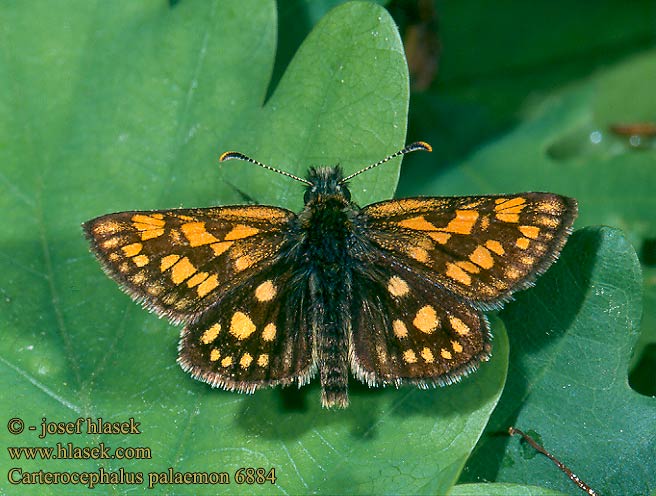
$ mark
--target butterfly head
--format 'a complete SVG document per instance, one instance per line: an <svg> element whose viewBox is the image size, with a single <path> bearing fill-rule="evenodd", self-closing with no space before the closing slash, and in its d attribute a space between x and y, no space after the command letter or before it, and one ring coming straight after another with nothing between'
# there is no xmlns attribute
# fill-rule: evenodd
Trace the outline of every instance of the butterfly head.
<svg viewBox="0 0 656 496"><path fill-rule="evenodd" d="M306 180L292 174L262 163L239 152L230 151L222 154L218 160L222 162L226 160L235 159L243 160L280 174L294 179L307 185L304 200L306 205L321 199L336 198L346 202L350 202L351 196L347 183L350 179L362 173L389 161L394 158L417 150L432 151L432 146L422 141L413 143L398 151L344 178L342 169L338 166L330 167L311 167Z"/></svg>
<svg viewBox="0 0 656 496"><path fill-rule="evenodd" d="M304 197L304 201L306 205L321 199L332 197L338 197L350 202L351 194L346 184L343 180L343 171L338 165L334 167L310 167L307 178L308 184Z"/></svg>

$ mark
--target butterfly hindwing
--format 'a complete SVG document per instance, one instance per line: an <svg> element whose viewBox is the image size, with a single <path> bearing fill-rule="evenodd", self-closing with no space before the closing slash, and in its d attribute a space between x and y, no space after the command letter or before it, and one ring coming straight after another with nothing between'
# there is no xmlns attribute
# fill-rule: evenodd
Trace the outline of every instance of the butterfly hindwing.
<svg viewBox="0 0 656 496"><path fill-rule="evenodd" d="M394 259L420 272L435 283L483 308L490 308L508 298L512 292L526 287L556 259L569 234L577 212L576 200L549 193L523 193L511 195L471 197L413 198L381 202L367 206L361 211L366 220L366 230L363 234L372 243L387 254L388 259Z"/></svg>
<svg viewBox="0 0 656 496"><path fill-rule="evenodd" d="M314 336L309 328L307 286L289 264L283 260L237 286L215 306L207 310L201 317L183 330L179 348L179 364L196 378L218 387L245 392L252 392L259 387L281 384L297 383L301 386L309 381L316 369L313 347Z"/></svg>
<svg viewBox="0 0 656 496"><path fill-rule="evenodd" d="M261 206L238 206L200 209L187 209L117 213L103 216L89 221L83 226L93 250L108 274L113 278L134 298L140 301L148 308L179 322L189 322L228 292L276 260L286 240L285 233L287 224L294 214L281 208Z"/></svg>
<svg viewBox="0 0 656 496"><path fill-rule="evenodd" d="M352 333L352 371L357 378L370 385L412 383L420 385L446 384L456 381L462 376L475 369L479 362L487 358L490 350L490 335L487 320L481 312L402 266L386 265L382 256L375 265L370 265L364 270L354 272L354 291Z"/></svg>

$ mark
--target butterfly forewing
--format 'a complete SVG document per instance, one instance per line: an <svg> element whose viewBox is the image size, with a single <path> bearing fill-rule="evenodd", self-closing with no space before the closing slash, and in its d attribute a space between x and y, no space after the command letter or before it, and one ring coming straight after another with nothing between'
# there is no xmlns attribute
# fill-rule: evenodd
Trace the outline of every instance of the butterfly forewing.
<svg viewBox="0 0 656 496"><path fill-rule="evenodd" d="M246 206L116 213L96 218L83 225L94 251L108 274L116 280L129 294L149 308L176 321L188 322L201 312L213 304L234 287L238 286L258 272L262 265L269 265L275 261L287 239L283 231L294 214L284 209L259 206Z"/></svg>
<svg viewBox="0 0 656 496"><path fill-rule="evenodd" d="M472 197L414 198L382 202L365 207L362 212L366 219L366 235L372 243L387 253L388 257L416 270L424 277L483 308L491 307L509 297L511 293L528 285L556 259L565 242L577 213L576 200L548 193L524 193L515 195Z"/></svg>
<svg viewBox="0 0 656 496"><path fill-rule="evenodd" d="M490 348L490 338L487 320L481 312L404 267L388 264L382 254L379 259L354 276L354 291L352 341L352 368L356 377L370 385L413 383L423 385L452 383L474 368L480 361L487 358Z"/></svg>
<svg viewBox="0 0 656 496"><path fill-rule="evenodd" d="M313 353L313 335L308 326L308 304L307 285L302 283L290 264L283 260L237 286L216 305L203 314L198 321L186 327L181 336L179 363L196 378L226 389L253 392L256 388L277 384L308 383L316 368Z"/></svg>

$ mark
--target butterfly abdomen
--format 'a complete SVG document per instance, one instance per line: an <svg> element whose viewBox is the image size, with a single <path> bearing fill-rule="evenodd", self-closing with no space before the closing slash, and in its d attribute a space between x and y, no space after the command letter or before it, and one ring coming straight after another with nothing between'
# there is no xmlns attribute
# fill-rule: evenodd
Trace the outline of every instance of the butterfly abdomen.
<svg viewBox="0 0 656 496"><path fill-rule="evenodd" d="M322 388L322 404L326 407L344 407L348 405L348 396L347 392L349 363L348 357L350 324L349 313L351 297L351 279L349 253L353 229L349 215L353 208L345 197L338 195L321 196L307 205L301 216L301 227L303 235L302 253L308 265L310 292L312 303L312 328L316 338L317 356Z"/></svg>

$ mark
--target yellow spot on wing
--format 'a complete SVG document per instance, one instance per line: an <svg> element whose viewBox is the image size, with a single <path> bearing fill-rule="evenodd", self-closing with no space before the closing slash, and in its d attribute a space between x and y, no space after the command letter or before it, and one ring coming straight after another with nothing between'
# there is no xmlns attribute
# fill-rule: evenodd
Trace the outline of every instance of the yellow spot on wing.
<svg viewBox="0 0 656 496"><path fill-rule="evenodd" d="M232 320L231 318L230 333L232 334L239 340L245 339L251 335L256 329L256 327L252 321L249 316L242 312L238 311L233 314Z"/></svg>
<svg viewBox="0 0 656 496"><path fill-rule="evenodd" d="M260 302L267 302L273 300L277 292L277 288L270 279L262 283L257 287L255 291L255 295L256 299Z"/></svg>
<svg viewBox="0 0 656 496"><path fill-rule="evenodd" d="M217 361L220 357L220 353L218 349L212 349L210 353L210 361Z"/></svg>
<svg viewBox="0 0 656 496"><path fill-rule="evenodd" d="M228 250L233 243L234 242L231 241L227 242L222 242L211 244L210 246L214 252L215 256L218 256Z"/></svg>
<svg viewBox="0 0 656 496"><path fill-rule="evenodd" d="M468 335L471 329L460 319L455 316L449 315L449 320L452 327L457 333L463 336Z"/></svg>
<svg viewBox="0 0 656 496"><path fill-rule="evenodd" d="M526 199L522 197L517 197L512 199L500 201L498 201L502 199L498 199L495 201L499 204L495 208L495 210L500 211L516 211L511 213L518 213L525 207Z"/></svg>
<svg viewBox="0 0 656 496"><path fill-rule="evenodd" d="M205 280L208 276L208 272L199 272L189 279L187 281L187 285L190 289L191 288L199 284Z"/></svg>
<svg viewBox="0 0 656 496"><path fill-rule="evenodd" d="M120 243L121 239L122 238L118 236L114 236L102 242L102 244L103 248L108 249L114 248L118 246Z"/></svg>
<svg viewBox="0 0 656 496"><path fill-rule="evenodd" d="M397 319L393 321L393 331L395 335L399 338L403 338L408 336L408 332L407 328L403 321Z"/></svg>
<svg viewBox="0 0 656 496"><path fill-rule="evenodd" d="M138 255L133 257L132 260L137 267L142 267L148 264L149 262L149 258L145 255L141 254L143 255Z"/></svg>
<svg viewBox="0 0 656 496"><path fill-rule="evenodd" d="M258 361L257 362L259 366L263 367L267 366L269 362L269 358L268 354L262 354L258 357Z"/></svg>
<svg viewBox="0 0 656 496"><path fill-rule="evenodd" d="M262 339L265 341L270 342L274 340L276 335L277 329L274 323L268 323L264 328L262 334Z"/></svg>
<svg viewBox="0 0 656 496"><path fill-rule="evenodd" d="M206 231L205 224L204 222L192 222L181 225L180 229L189 242L190 246L194 247L219 242L219 240L211 234Z"/></svg>
<svg viewBox="0 0 656 496"><path fill-rule="evenodd" d="M510 214L505 213L501 214L496 214L497 219L502 220L500 221L511 223L515 223L519 222L519 215L517 214Z"/></svg>
<svg viewBox="0 0 656 496"><path fill-rule="evenodd" d="M498 241L494 240L490 240L486 241L485 246L491 251L497 254L498 255L504 255L505 251L502 245Z"/></svg>
<svg viewBox="0 0 656 496"><path fill-rule="evenodd" d="M214 274L210 276L199 285L197 289L197 293L201 298L205 296L219 285L217 276L218 275Z"/></svg>
<svg viewBox="0 0 656 496"><path fill-rule="evenodd" d="M204 344L208 344L214 341L218 335L221 329L220 324L216 323L211 326L211 327L204 331L201 337L201 342Z"/></svg>
<svg viewBox="0 0 656 496"><path fill-rule="evenodd" d="M195 273L196 269L186 256L180 259L172 268L171 277L172 282L177 285L181 283L187 279Z"/></svg>
<svg viewBox="0 0 656 496"><path fill-rule="evenodd" d="M505 271L506 278L507 277L511 279L516 279L520 277L521 276L521 272L515 268L513 267L508 267Z"/></svg>
<svg viewBox="0 0 656 496"><path fill-rule="evenodd" d="M160 269L162 273L172 266L180 259L180 255L174 254L173 255L169 255L162 258L160 264Z"/></svg>
<svg viewBox="0 0 656 496"><path fill-rule="evenodd" d="M449 223L443 230L449 232L459 234L470 234L473 227L480 214L474 210L456 210L456 217L452 220Z"/></svg>
<svg viewBox="0 0 656 496"><path fill-rule="evenodd" d="M142 240L143 241L151 239L156 238L163 235L165 230L161 229L150 229L148 230L143 230L140 234L140 236Z"/></svg>
<svg viewBox="0 0 656 496"><path fill-rule="evenodd" d="M429 232L427 233L429 237L433 239L435 241L441 244L446 244L450 238L451 234L443 232L435 231L437 232Z"/></svg>
<svg viewBox="0 0 656 496"><path fill-rule="evenodd" d="M235 269L235 270L239 272L244 270L248 268L254 264L255 262L256 261L247 255L244 255L237 258L234 263Z"/></svg>
<svg viewBox="0 0 656 496"><path fill-rule="evenodd" d="M559 222L557 218L551 217L544 215L546 216L539 216L534 222L543 226L552 228L556 228L559 224Z"/></svg>
<svg viewBox="0 0 656 496"><path fill-rule="evenodd" d="M528 238L532 239L536 239L539 236L540 230L538 227L534 226L519 226L519 229L522 234Z"/></svg>
<svg viewBox="0 0 656 496"><path fill-rule="evenodd" d="M260 230L256 228L241 224L238 224L230 231L224 236L224 240L228 241L233 240L241 239L252 236L260 232Z"/></svg>
<svg viewBox="0 0 656 496"><path fill-rule="evenodd" d="M465 272L464 270L454 263L447 263L447 268L446 275L452 279L464 285L471 285L471 279L470 275Z"/></svg>
<svg viewBox="0 0 656 496"><path fill-rule="evenodd" d="M497 220L498 219L504 222L515 223L519 222L519 215L526 205L526 200L522 197L517 197L500 203L495 207Z"/></svg>
<svg viewBox="0 0 656 496"><path fill-rule="evenodd" d="M411 246L406 250L410 257L422 263L426 263L429 259L428 251L423 248L415 246Z"/></svg>
<svg viewBox="0 0 656 496"><path fill-rule="evenodd" d="M229 357L225 357L221 362L221 365L224 367L229 367L233 362L232 357L228 356Z"/></svg>
<svg viewBox="0 0 656 496"><path fill-rule="evenodd" d="M480 272L480 268L474 264L470 262L466 261L458 261L460 262L456 262L456 265L461 268L471 273L478 273Z"/></svg>
<svg viewBox="0 0 656 496"><path fill-rule="evenodd" d="M463 350L463 346L459 343L457 341L453 340L451 343L453 348L456 353L461 353Z"/></svg>
<svg viewBox="0 0 656 496"><path fill-rule="evenodd" d="M146 240L158 237L164 234L165 221L148 215L137 214L131 218L134 228L141 232L141 239Z"/></svg>
<svg viewBox="0 0 656 496"><path fill-rule="evenodd" d="M483 246L479 245L469 256L470 260L479 266L485 269L489 269L494 265L494 261L489 250Z"/></svg>
<svg viewBox="0 0 656 496"><path fill-rule="evenodd" d="M417 362L417 358L413 350L409 349L410 350L406 350L403 354L403 358L405 362L411 364L411 363L415 363Z"/></svg>
<svg viewBox="0 0 656 496"><path fill-rule="evenodd" d="M527 238L521 237L523 238L518 238L516 242L516 246L521 249L527 249L529 246L530 242L531 241Z"/></svg>
<svg viewBox="0 0 656 496"><path fill-rule="evenodd" d="M249 367L253 359L253 357L248 353L244 353L241 358L239 362L241 367L245 369Z"/></svg>
<svg viewBox="0 0 656 496"><path fill-rule="evenodd" d="M93 232L98 236L102 236L110 234L114 234L120 232L124 230L124 226L116 221L108 220L103 220L93 227Z"/></svg>
<svg viewBox="0 0 656 496"><path fill-rule="evenodd" d="M388 286L388 290L393 296L397 297L406 295L409 291L409 288L406 282L401 278L396 275L390 278Z"/></svg>
<svg viewBox="0 0 656 496"><path fill-rule="evenodd" d="M419 310L416 315L413 321L413 325L421 331L428 334L432 333L439 325L439 320L436 313L435 309L430 305L426 305Z"/></svg>
<svg viewBox="0 0 656 496"><path fill-rule="evenodd" d="M127 257L132 257L138 254L139 254L143 247L143 243L132 243L132 244L122 247L122 250Z"/></svg>
<svg viewBox="0 0 656 496"><path fill-rule="evenodd" d="M420 353L422 357L426 363L433 363L434 361L434 357L431 351L428 347L424 347Z"/></svg>
<svg viewBox="0 0 656 496"><path fill-rule="evenodd" d="M402 220L397 223L402 227L407 228L415 230L426 231L433 231L437 230L437 227L425 219L423 215L411 218Z"/></svg>
<svg viewBox="0 0 656 496"><path fill-rule="evenodd" d="M443 358L448 359L452 359L452 354L447 350L443 348L442 348L440 353Z"/></svg>
<svg viewBox="0 0 656 496"><path fill-rule="evenodd" d="M156 217L149 215L135 214L131 219L134 224L143 224L147 225L150 230L154 227L164 227L165 223L162 216Z"/></svg>

